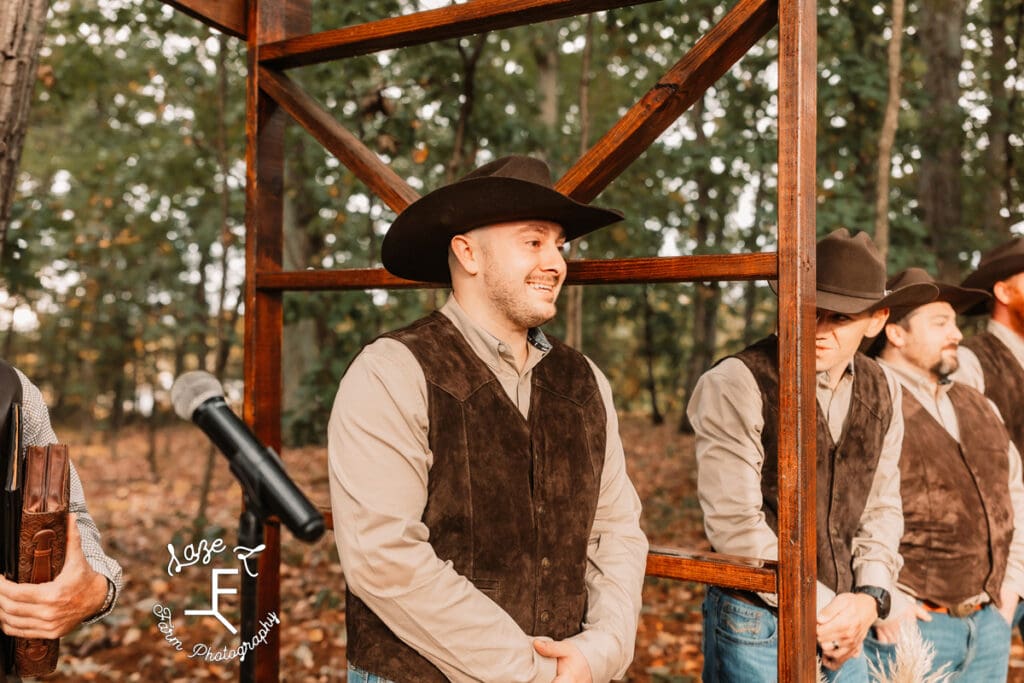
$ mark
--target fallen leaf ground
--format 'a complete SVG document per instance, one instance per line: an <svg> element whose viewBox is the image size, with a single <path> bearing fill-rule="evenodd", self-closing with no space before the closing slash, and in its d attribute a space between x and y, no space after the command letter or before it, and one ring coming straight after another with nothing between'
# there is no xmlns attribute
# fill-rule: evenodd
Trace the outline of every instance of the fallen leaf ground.
<svg viewBox="0 0 1024 683"><path fill-rule="evenodd" d="M72 446L72 455L85 483L90 509L99 524L109 553L121 560L128 581L115 612L101 623L81 627L64 639L59 671L47 680L174 682L238 680L239 660L211 661L189 656L197 643L208 645L213 653L237 646L237 639L213 617L184 617L183 610L210 608L211 567L228 567L236 537L240 492L222 457L216 456L205 537L223 540L228 549L206 567L194 566L170 577L168 544L174 544L178 559L190 541L209 444L199 430L183 422L156 433L156 479L147 460L149 434L141 428L123 433L111 447L98 432L88 436L72 431L59 432ZM345 667L344 586L333 542L328 537L310 546L296 541L285 532L282 553L282 584L281 637L281 680L300 683L343 681ZM653 427L641 417L623 416L621 428L632 476L644 504L644 527L653 544L707 550L696 496L692 438L678 434L672 423ZM704 591L701 585L648 578L635 658L626 680L639 683L685 683L700 681L700 605ZM317 504L328 505L324 450L304 447L283 453L290 473ZM1015 635L1009 681L1024 681L1024 647ZM228 622L238 626L238 596L222 596L220 607ZM171 610L174 634L162 633L153 607L158 604ZM237 576L221 581L227 588L238 587ZM171 644L174 637L183 644L180 652Z"/></svg>

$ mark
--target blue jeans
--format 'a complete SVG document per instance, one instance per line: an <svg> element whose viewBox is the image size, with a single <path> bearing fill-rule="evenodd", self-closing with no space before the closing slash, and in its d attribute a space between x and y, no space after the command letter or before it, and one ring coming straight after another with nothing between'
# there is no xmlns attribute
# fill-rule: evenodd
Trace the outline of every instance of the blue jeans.
<svg viewBox="0 0 1024 683"><path fill-rule="evenodd" d="M348 663L347 679L348 683L395 683L391 681L375 674L369 673Z"/></svg>
<svg viewBox="0 0 1024 683"><path fill-rule="evenodd" d="M966 617L961 618L934 612L930 622L918 620L917 625L925 642L934 648L934 658L930 672L934 673L947 664L946 671L953 674L949 681L962 681L966 683L977 681L1006 681L1010 648L1011 627L994 606L990 604ZM895 645L879 643L870 633L864 644L865 653L873 663L888 672L895 657Z"/></svg>
<svg viewBox="0 0 1024 683"><path fill-rule="evenodd" d="M703 605L703 628L702 647L704 658L702 680L708 683L759 683L777 680L778 664L778 618L771 610L745 602L725 593L722 589L713 586L708 589ZM822 668L827 680L842 683L867 683L867 660L862 656L847 661L837 672Z"/></svg>

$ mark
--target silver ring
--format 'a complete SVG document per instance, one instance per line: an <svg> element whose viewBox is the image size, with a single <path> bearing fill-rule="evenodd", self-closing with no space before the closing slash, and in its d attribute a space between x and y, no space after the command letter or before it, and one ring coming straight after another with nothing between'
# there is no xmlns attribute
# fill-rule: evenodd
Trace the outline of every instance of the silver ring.
<svg viewBox="0 0 1024 683"><path fill-rule="evenodd" d="M840 647L839 642L833 639L832 644L833 649L838 650Z"/></svg>

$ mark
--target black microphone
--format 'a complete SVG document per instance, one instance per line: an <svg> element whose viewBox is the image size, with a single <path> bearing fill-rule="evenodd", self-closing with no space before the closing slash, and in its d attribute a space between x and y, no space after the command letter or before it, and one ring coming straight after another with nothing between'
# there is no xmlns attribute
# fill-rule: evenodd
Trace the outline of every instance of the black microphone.
<svg viewBox="0 0 1024 683"><path fill-rule="evenodd" d="M231 470L238 480L249 498L247 504L256 507L258 513L276 515L297 538L309 542L319 539L325 529L324 518L287 475L280 457L270 448L260 443L246 424L236 416L226 403L221 383L210 374L202 371L186 372L176 379L171 390L171 398L177 415L198 425L229 460Z"/></svg>

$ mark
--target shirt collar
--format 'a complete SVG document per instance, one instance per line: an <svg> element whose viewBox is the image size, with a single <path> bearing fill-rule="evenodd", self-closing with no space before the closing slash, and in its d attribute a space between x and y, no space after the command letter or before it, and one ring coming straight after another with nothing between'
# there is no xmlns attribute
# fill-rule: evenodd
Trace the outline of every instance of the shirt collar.
<svg viewBox="0 0 1024 683"><path fill-rule="evenodd" d="M497 372L506 363L515 369L515 361L511 350L506 343L492 334L473 320L459 304L452 293L440 312L448 318L464 337L475 354L483 360L493 372ZM540 328L531 328L527 333L528 347L528 358L523 372L529 372L553 347Z"/></svg>
<svg viewBox="0 0 1024 683"><path fill-rule="evenodd" d="M930 396L936 394L936 383L929 374L916 368L908 368L891 364L879 357L876 360L890 370L903 385L916 388L921 394ZM937 382L938 394L948 393L954 382L947 377Z"/></svg>
<svg viewBox="0 0 1024 683"><path fill-rule="evenodd" d="M1024 365L1024 340L1015 332L1001 323L991 319L990 318L987 327L987 331L991 333L1006 345L1017 359Z"/></svg>
<svg viewBox="0 0 1024 683"><path fill-rule="evenodd" d="M852 381L855 375L854 361L852 358L844 370L843 375L840 380L840 383L844 381ZM816 378L819 388L829 388L829 377L827 371L816 372Z"/></svg>

